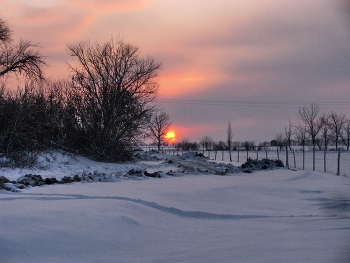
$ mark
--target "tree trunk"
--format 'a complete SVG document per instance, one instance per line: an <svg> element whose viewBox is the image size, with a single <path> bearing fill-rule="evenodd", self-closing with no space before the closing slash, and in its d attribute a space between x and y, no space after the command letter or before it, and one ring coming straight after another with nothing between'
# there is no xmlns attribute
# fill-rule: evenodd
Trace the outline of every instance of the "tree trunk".
<svg viewBox="0 0 350 263"><path fill-rule="evenodd" d="M305 144L303 144L303 170L305 170Z"/></svg>
<svg viewBox="0 0 350 263"><path fill-rule="evenodd" d="M314 143L313 148L313 171L315 171L315 158L316 146Z"/></svg>

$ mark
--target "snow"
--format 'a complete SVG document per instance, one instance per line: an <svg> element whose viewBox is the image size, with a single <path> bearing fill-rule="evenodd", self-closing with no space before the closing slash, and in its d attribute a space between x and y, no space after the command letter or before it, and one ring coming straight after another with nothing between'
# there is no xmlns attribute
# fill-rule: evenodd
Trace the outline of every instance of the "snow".
<svg viewBox="0 0 350 263"><path fill-rule="evenodd" d="M150 172L159 170L165 170L163 171L171 170L171 167L167 165L167 169L163 167L164 160L158 160L158 156L145 156L150 160L146 160L142 155L142 159L138 162L133 162L120 164L116 163L106 163L93 161L85 157L75 155L60 151L50 151L38 156L38 162L34 168L22 168L0 167L0 176L4 176L10 180L16 180L26 174L31 174L40 175L44 178L53 178L61 179L65 176L70 176L79 175L97 172L112 176L121 175L132 169L142 170L146 169Z"/></svg>
<svg viewBox="0 0 350 263"><path fill-rule="evenodd" d="M285 150L277 152L277 146L275 150L261 151L258 152L254 151L249 151L248 153L245 151L239 151L241 152L233 151L231 152L232 164L238 166L236 165L240 165L246 161L248 157L252 159L258 159L260 160L264 158L275 159L279 159L286 163L286 154ZM328 150L326 156L326 172L336 174L338 167L338 152L334 150ZM300 169L302 169L303 165L303 155L302 151L300 147L296 147L295 152L295 163L294 160L293 152L289 151L288 159L290 167ZM340 162L340 174L343 175L350 176L350 151L341 151ZM315 170L323 172L324 170L324 151L316 151L315 157L316 161L315 162L316 165ZM313 170L313 154L312 150L306 150L305 153L305 170ZM229 154L227 150L222 152L218 151L217 154L216 159L221 162L226 163L230 163ZM210 156L211 159L215 159L215 151L205 151L204 154L206 156Z"/></svg>
<svg viewBox="0 0 350 263"><path fill-rule="evenodd" d="M182 170L176 163L158 159L174 157L159 154L157 158L126 164L97 163L82 157L73 156L41 162L47 170L2 168L2 175L15 179L27 173L39 174L50 177L78 174L82 172L102 171L119 176L112 182L58 184L24 188L18 192L0 191L1 210L0 225L0 262L114 262L189 262L193 263L222 262L350 262L350 222L349 211L350 207L349 178L326 173L284 169L228 174L223 176L206 173L179 173L161 178L140 177L131 179L120 175L131 169L145 169L149 172L157 171Z"/></svg>

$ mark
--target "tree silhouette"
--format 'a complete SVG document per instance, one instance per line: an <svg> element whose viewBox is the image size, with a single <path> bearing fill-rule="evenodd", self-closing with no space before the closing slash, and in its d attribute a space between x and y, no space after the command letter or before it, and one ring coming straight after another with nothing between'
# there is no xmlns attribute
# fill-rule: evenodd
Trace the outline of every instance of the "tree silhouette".
<svg viewBox="0 0 350 263"><path fill-rule="evenodd" d="M167 133L171 124L169 115L165 112L161 110L157 110L153 116L151 118L149 124L149 136L155 140L157 144L158 150L159 152L161 146L164 141L164 137Z"/></svg>
<svg viewBox="0 0 350 263"><path fill-rule="evenodd" d="M12 38L12 32L6 22L0 18L0 77L12 72L13 73L17 73L23 75L29 79L34 80L42 80L44 77L43 72L43 68L46 64L43 59L43 57L37 50L37 45L28 40L20 40L18 44L14 44Z"/></svg>

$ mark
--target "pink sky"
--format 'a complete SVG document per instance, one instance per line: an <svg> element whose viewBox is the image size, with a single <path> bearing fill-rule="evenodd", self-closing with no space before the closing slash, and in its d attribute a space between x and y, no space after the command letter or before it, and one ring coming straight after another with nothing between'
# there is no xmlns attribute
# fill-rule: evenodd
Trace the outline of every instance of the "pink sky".
<svg viewBox="0 0 350 263"><path fill-rule="evenodd" d="M47 71L47 76L56 79L69 77L69 72L66 63L69 59L65 45L82 40L103 41L119 35L125 40L139 46L143 56L149 55L162 64L159 80L160 85L159 102L170 115L178 139L198 140L207 134L217 140L226 140L227 122L231 121L235 141L253 140L259 142L272 139L287 126L289 119L297 125L297 109L312 102L320 104L321 113L332 111L343 112L350 118L350 17L346 12L344 0L295 0L291 1L271 0L135 0L0 0L1 11L0 16L10 24L15 33L15 38L30 39L40 44L42 54L47 56L47 61L51 66ZM349 102L345 106L339 102Z"/></svg>

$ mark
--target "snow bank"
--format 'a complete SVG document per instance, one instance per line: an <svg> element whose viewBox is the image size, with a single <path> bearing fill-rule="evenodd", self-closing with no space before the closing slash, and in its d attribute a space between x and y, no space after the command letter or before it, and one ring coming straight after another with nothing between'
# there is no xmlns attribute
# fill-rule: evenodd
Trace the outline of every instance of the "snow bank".
<svg viewBox="0 0 350 263"><path fill-rule="evenodd" d="M15 181L22 176L29 174L33 174L42 176L42 178L55 178L59 180L66 176L70 176L72 177L76 175L91 174L104 174L108 176L121 176L127 173L129 170L134 169L149 170L149 172L153 172L156 170L162 170L167 171L175 168L175 166L164 163L164 157L162 160L155 154L146 154L141 152L135 155L135 159L134 162L124 163L109 163L97 162L81 156L71 154L61 151L51 151L42 153L38 156L36 164L34 167L22 167L22 168L7 166L0 167L0 176L4 176L11 181Z"/></svg>
<svg viewBox="0 0 350 263"><path fill-rule="evenodd" d="M0 183L0 189L15 191L30 186L34 187L39 186L55 184L64 184L76 182L113 182L121 179L121 178L138 179L149 177L159 178L167 176L176 176L191 173L203 174L203 173L220 175L245 172L249 173L253 171L265 169L275 169L279 167L283 167L283 163L279 161L267 160L250 160L238 168L229 163L219 163L213 162L197 152L189 152L185 153L180 156L171 156L164 154L139 152L134 155L134 162L123 164L95 162L86 158L61 151L54 151L52 152L45 152L37 157L37 161L35 166L30 168L19 168L3 167L0 171L0 175L8 181Z"/></svg>
<svg viewBox="0 0 350 263"><path fill-rule="evenodd" d="M348 262L350 234L349 199L349 178L315 172L281 169L258 171L253 174L246 173L239 176L192 175L188 174L178 177L166 177L162 179L134 180L120 180L115 182L87 183L79 183L26 188L20 192L5 192L0 195L1 208L0 227L0 262L35 263L54 262L73 263L88 263L92 262L111 263L157 262L172 263L178 262L205 263L219 262L224 263L239 262L246 263L257 262L261 263L282 262L286 263L305 262Z"/></svg>

